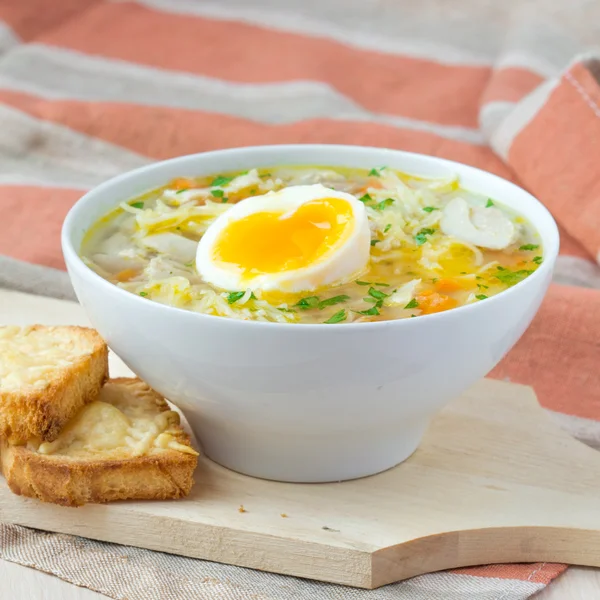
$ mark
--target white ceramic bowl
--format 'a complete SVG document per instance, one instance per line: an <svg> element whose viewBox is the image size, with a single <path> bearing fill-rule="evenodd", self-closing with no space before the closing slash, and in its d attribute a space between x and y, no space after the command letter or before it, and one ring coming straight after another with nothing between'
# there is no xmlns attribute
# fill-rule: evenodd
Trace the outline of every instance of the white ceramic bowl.
<svg viewBox="0 0 600 600"><path fill-rule="evenodd" d="M220 464L245 474L282 481L320 482L350 479L377 473L403 461L415 451L434 412L491 370L502 358L529 326L549 285L559 245L557 226L547 210L526 191L499 177L465 165L421 155L376 148L327 145L292 145L242 148L181 157L141 168L109 180L83 196L67 215L62 232L62 246L68 270L77 295L94 326L134 372L183 410L208 456ZM90 226L120 202L162 185L171 178L286 164L332 165L369 168L384 165L414 174L436 177L458 172L464 187L487 195L520 212L540 233L544 247L544 262L534 274L512 288L482 302L414 319L337 325L281 324L241 321L205 315L157 304L122 290L98 276L77 256L84 234Z"/></svg>

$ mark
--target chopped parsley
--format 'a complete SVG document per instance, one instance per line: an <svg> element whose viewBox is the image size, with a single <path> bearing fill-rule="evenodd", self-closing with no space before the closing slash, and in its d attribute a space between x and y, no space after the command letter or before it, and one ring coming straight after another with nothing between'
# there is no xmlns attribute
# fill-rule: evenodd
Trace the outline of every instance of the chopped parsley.
<svg viewBox="0 0 600 600"><path fill-rule="evenodd" d="M375 306L363 311L354 311L358 314L359 314L367 316L376 316L380 314L379 310L377 306Z"/></svg>
<svg viewBox="0 0 600 600"><path fill-rule="evenodd" d="M368 286L366 285L372 286L389 287L389 284L385 283L382 283L362 281L356 280L355 283L362 286Z"/></svg>
<svg viewBox="0 0 600 600"><path fill-rule="evenodd" d="M380 211L384 210L387 206L389 206L394 203L394 199L392 198L387 198L375 205L374 206L375 209Z"/></svg>
<svg viewBox="0 0 600 600"><path fill-rule="evenodd" d="M477 287L481 289L489 289L489 286L482 284L477 284Z"/></svg>
<svg viewBox="0 0 600 600"><path fill-rule="evenodd" d="M485 206L486 208L493 207L494 205L494 203L489 197Z"/></svg>
<svg viewBox="0 0 600 600"><path fill-rule="evenodd" d="M390 230L392 226L391 224L387 224L384 229L384 231L383 229L384 234L388 232Z"/></svg>
<svg viewBox="0 0 600 600"><path fill-rule="evenodd" d="M148 293L143 291L138 293L140 294L139 295L143 297L149 296L148 295Z"/></svg>
<svg viewBox="0 0 600 600"><path fill-rule="evenodd" d="M221 187L228 184L230 182L234 179L234 177L222 176L218 176L211 182L210 187Z"/></svg>
<svg viewBox="0 0 600 600"><path fill-rule="evenodd" d="M420 305L419 304L416 298L414 298L410 300L404 308L407 309L416 308Z"/></svg>
<svg viewBox="0 0 600 600"><path fill-rule="evenodd" d="M224 191L221 189L212 189L211 192L210 192L213 197L222 198L224 195Z"/></svg>
<svg viewBox="0 0 600 600"><path fill-rule="evenodd" d="M432 283L434 283L434 284L438 282L439 280L439 278L432 278Z"/></svg>
<svg viewBox="0 0 600 600"><path fill-rule="evenodd" d="M478 294L474 297L479 300L483 300L488 298L488 296L484 294Z"/></svg>
<svg viewBox="0 0 600 600"><path fill-rule="evenodd" d="M303 298L297 302L295 306L296 306L304 310L317 307L319 305L320 301L317 296L311 296Z"/></svg>
<svg viewBox="0 0 600 600"><path fill-rule="evenodd" d="M227 297L227 300L228 304L232 304L236 302L242 298L245 294L247 292L243 291L238 291L240 292L230 292Z"/></svg>
<svg viewBox="0 0 600 600"><path fill-rule="evenodd" d="M537 256L532 259L532 261L537 264L539 264L538 265L542 263L543 259L543 257L541 256Z"/></svg>
<svg viewBox="0 0 600 600"><path fill-rule="evenodd" d="M525 270L511 271L504 268L498 267L498 271L495 273L495 277L503 283L509 287L515 285L534 272L531 270Z"/></svg>
<svg viewBox="0 0 600 600"><path fill-rule="evenodd" d="M144 202L142 201L137 201L139 202L134 202L129 205L135 208L140 209L144 208Z"/></svg>
<svg viewBox="0 0 600 600"><path fill-rule="evenodd" d="M425 228L420 230L418 234L415 236L415 240L417 244L419 246L424 244L427 240L427 235L431 235L435 233L435 230L431 228Z"/></svg>
<svg viewBox="0 0 600 600"><path fill-rule="evenodd" d="M322 310L323 308L344 302L350 299L350 296L346 295L340 295L318 302L318 308Z"/></svg>
<svg viewBox="0 0 600 600"><path fill-rule="evenodd" d="M368 295L378 300L382 300L389 296L385 293L373 287L370 287L368 291Z"/></svg>
<svg viewBox="0 0 600 600"><path fill-rule="evenodd" d="M336 313L331 317L327 320L323 322L326 324L334 324L339 323L345 320L346 320L347 316L346 311L343 309Z"/></svg>
<svg viewBox="0 0 600 600"><path fill-rule="evenodd" d="M385 167L380 167L379 169L375 168L373 168L369 171L368 175L371 176L381 177L381 171L385 169L387 167L383 166Z"/></svg>
<svg viewBox="0 0 600 600"><path fill-rule="evenodd" d="M430 213L436 210L440 210L436 207L428 206L425 207L424 206L422 210L428 213Z"/></svg>
<svg viewBox="0 0 600 600"><path fill-rule="evenodd" d="M375 246L377 244L381 242L381 240L371 240L371 243L370 241L371 246Z"/></svg>
<svg viewBox="0 0 600 600"><path fill-rule="evenodd" d="M192 267L194 266L194 262L192 259L192 261L185 263L184 262L184 266L188 267Z"/></svg>
<svg viewBox="0 0 600 600"><path fill-rule="evenodd" d="M278 310L282 312L289 313L294 313L297 312L293 309L288 308L284 307L278 307Z"/></svg>
<svg viewBox="0 0 600 600"><path fill-rule="evenodd" d="M183 193L184 192L190 189L191 188L184 188L177 190L176 193L177 194Z"/></svg>
<svg viewBox="0 0 600 600"><path fill-rule="evenodd" d="M526 244L519 247L520 252L521 251L531 251L535 250L539 248L539 245L535 244Z"/></svg>
<svg viewBox="0 0 600 600"><path fill-rule="evenodd" d="M358 200L364 203L370 202L372 201L372 197L367 193L366 193L361 197Z"/></svg>
<svg viewBox="0 0 600 600"><path fill-rule="evenodd" d="M228 197L224 197L226 196L222 197L221 202L223 203L227 203L228 201Z"/></svg>

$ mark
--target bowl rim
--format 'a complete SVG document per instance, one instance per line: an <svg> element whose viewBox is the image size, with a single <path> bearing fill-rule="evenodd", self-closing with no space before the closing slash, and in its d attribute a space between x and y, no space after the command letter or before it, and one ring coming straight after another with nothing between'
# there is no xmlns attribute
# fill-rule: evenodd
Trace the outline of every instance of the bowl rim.
<svg viewBox="0 0 600 600"><path fill-rule="evenodd" d="M528 191L508 180L479 168L459 162L430 155L383 147L337 144L275 144L273 145L247 146L189 154L151 163L125 172L108 179L86 192L68 211L61 229L61 243L63 255L71 277L70 269L77 269L83 279L88 278L105 290L129 301L151 303L152 308L167 315L174 311L183 318L216 320L244 327L292 328L305 330L317 327L322 332L324 323L286 323L235 319L206 314L147 300L120 288L102 277L85 264L75 247L72 239L75 229L75 224L80 215L85 215L87 207L93 203L97 194L151 171L170 165L197 160L201 161L209 155L214 157L241 154L280 152L305 152L308 158L312 152L327 150L348 154L355 152L372 152L375 158L383 153L392 154L400 157L434 163L455 171L471 172L511 187L544 214L549 226L545 234L551 243L544 242L544 261L533 274L511 287L481 302L464 305L443 312L424 315L415 320L409 318L357 323L339 323L344 331L354 330L357 326L364 331L375 328L408 327L414 326L423 320L457 318L468 311L475 312L497 303L549 274L553 270L559 247L559 232L557 224L548 209ZM536 223L531 223L539 234L539 228ZM116 199L115 206L126 199Z"/></svg>

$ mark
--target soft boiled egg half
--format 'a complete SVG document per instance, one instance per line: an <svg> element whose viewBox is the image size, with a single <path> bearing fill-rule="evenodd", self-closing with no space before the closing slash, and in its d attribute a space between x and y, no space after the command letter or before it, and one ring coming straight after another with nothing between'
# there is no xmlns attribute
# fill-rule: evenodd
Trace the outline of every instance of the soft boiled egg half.
<svg viewBox="0 0 600 600"><path fill-rule="evenodd" d="M321 287L343 283L360 275L367 267L370 255L370 230L364 204L350 194L336 191L319 184L289 187L276 192L244 199L214 221L199 242L196 258L197 270L206 282L224 290L255 290L291 293L315 290Z"/></svg>

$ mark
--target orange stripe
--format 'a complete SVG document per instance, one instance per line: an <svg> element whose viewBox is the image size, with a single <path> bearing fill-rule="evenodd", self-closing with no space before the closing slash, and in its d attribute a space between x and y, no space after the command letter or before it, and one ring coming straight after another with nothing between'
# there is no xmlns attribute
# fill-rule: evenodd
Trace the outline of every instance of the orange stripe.
<svg viewBox="0 0 600 600"><path fill-rule="evenodd" d="M99 5L40 38L41 42L92 54L173 70L190 72L238 82L275 82L304 79L326 82L370 110L439 123L476 127L479 100L490 76L490 67L444 65L428 60L411 58L352 48L336 41L267 29L243 23L159 12L130 2Z"/></svg>
<svg viewBox="0 0 600 600"><path fill-rule="evenodd" d="M0 185L0 206L7 217L2 222L0 238L0 253L32 263L58 268L65 269L60 244L60 232L62 223L69 209L83 193L77 190L67 189Z"/></svg>
<svg viewBox="0 0 600 600"><path fill-rule="evenodd" d="M490 149L439 137L434 134L401 129L384 125L316 119L281 125L262 124L231 116L166 107L156 107L117 103L74 101L46 101L27 94L2 90L0 94L0 102L14 107L35 117L54 122L157 159L163 159L184 154L239 146L290 143L334 143L389 147L434 155L470 164L510 179L513 174Z"/></svg>
<svg viewBox="0 0 600 600"><path fill-rule="evenodd" d="M600 178L598 174L598 158L600 154L600 89L594 78L581 63L570 70L571 82L564 77L533 120L516 136L509 153L509 162L519 174L520 179L546 204L568 233L579 241L595 257L600 249Z"/></svg>
<svg viewBox="0 0 600 600"><path fill-rule="evenodd" d="M515 579L535 583L548 584L555 578L566 570L567 565L548 563L534 563L532 564L516 564L490 565L457 569L452 571L453 573L481 577L508 579Z"/></svg>
<svg viewBox="0 0 600 600"><path fill-rule="evenodd" d="M534 73L523 68L513 67L495 70L481 99L481 104L484 105L489 102L496 101L518 102L528 94L538 87L544 80L544 78Z"/></svg>
<svg viewBox="0 0 600 600"><path fill-rule="evenodd" d="M600 420L600 370L598 366L600 330L600 290L562 286L553 284L539 312L530 328L509 354L491 373L492 377L500 379L508 378L512 381L533 386L540 402L546 408L567 414L591 419ZM560 369L552 367L560 364Z"/></svg>
<svg viewBox="0 0 600 600"><path fill-rule="evenodd" d="M51 0L51 4L46 0L27 0L22 2L9 0L0 3L0 20L4 21L21 38L28 41L48 30L60 25L65 21L74 17L77 13L85 10L98 2L100 0Z"/></svg>
<svg viewBox="0 0 600 600"><path fill-rule="evenodd" d="M592 258L586 248L578 241L566 232L563 227L559 224L560 240L560 255L577 257L589 260Z"/></svg>

